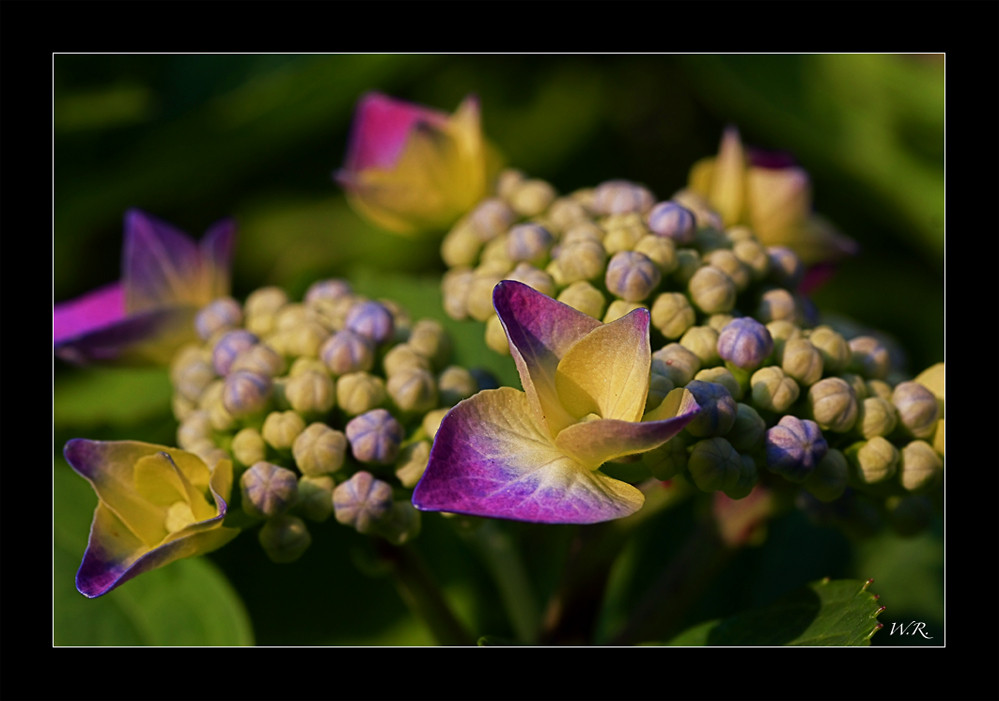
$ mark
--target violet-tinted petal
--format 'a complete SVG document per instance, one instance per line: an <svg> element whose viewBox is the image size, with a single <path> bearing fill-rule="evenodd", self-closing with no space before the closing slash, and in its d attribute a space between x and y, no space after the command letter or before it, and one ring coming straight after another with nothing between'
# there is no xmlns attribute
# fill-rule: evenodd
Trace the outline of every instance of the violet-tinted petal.
<svg viewBox="0 0 999 701"><path fill-rule="evenodd" d="M131 313L162 307L174 302L191 298L192 293L198 294L201 290L192 290L192 277L196 277L201 268L201 255L197 244L188 236L170 224L133 208L125 214L122 281L125 291L126 310Z"/></svg>
<svg viewBox="0 0 999 701"><path fill-rule="evenodd" d="M129 317L86 332L81 335L55 340L54 351L56 356L70 363L79 364L97 363L111 361L141 364L168 364L177 345L176 339L187 338L196 312L192 306L180 308L155 310ZM63 328L69 328L68 322Z"/></svg>
<svg viewBox="0 0 999 701"><path fill-rule="evenodd" d="M448 114L411 103L391 98L381 93L373 92L360 98L351 129L344 168L347 173L353 173L368 168L391 169L400 156L410 134L418 123L424 122L439 126L447 124Z"/></svg>

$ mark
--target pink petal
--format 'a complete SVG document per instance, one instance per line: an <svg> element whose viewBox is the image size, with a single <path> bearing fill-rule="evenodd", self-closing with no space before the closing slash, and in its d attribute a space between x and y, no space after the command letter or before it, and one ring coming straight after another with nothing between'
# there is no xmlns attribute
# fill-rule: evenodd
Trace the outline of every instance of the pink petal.
<svg viewBox="0 0 999 701"><path fill-rule="evenodd" d="M448 122L448 114L404 101L394 99L380 93L367 93L359 101L349 139L344 169L348 173L370 168L391 169L399 157L410 133L420 123L441 127Z"/></svg>

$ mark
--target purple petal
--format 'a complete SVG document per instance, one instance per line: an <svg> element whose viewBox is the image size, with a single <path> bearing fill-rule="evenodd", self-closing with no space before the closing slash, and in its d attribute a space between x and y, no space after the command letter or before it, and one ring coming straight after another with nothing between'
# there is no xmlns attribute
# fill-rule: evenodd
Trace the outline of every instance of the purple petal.
<svg viewBox="0 0 999 701"><path fill-rule="evenodd" d="M199 244L202 270L212 278L211 293L212 299L228 295L231 288L231 274L232 258L236 233L236 223L234 219L226 218L211 226Z"/></svg>
<svg viewBox="0 0 999 701"><path fill-rule="evenodd" d="M124 319L125 315L124 295L122 285L116 282L94 290L72 300L55 305L54 310L53 341L57 345L67 340L79 337L96 330L101 329Z"/></svg>
<svg viewBox="0 0 999 701"><path fill-rule="evenodd" d="M192 306L179 308L156 310L122 319L90 330L80 335L56 340L54 347L55 355L65 361L79 365L112 361L139 364L168 364L174 353L184 342L191 340L194 318L196 311Z"/></svg>
<svg viewBox="0 0 999 701"><path fill-rule="evenodd" d="M419 509L543 523L591 523L624 517L638 510L645 501L641 492L629 484L588 469L563 453L534 422L523 393L510 388L482 391L458 404L446 416L437 432L426 471L414 490L412 502Z"/></svg>
<svg viewBox="0 0 999 701"><path fill-rule="evenodd" d="M171 225L133 208L125 214L125 225L122 282L124 286L126 310L133 313L162 307L191 297L191 281L199 276L201 271L201 253L197 244L188 236Z"/></svg>
<svg viewBox="0 0 999 701"><path fill-rule="evenodd" d="M359 101L350 134L344 168L347 174L370 168L391 169L398 159L411 132L421 123L440 127L448 122L448 114L404 101L394 99L380 93L368 93Z"/></svg>

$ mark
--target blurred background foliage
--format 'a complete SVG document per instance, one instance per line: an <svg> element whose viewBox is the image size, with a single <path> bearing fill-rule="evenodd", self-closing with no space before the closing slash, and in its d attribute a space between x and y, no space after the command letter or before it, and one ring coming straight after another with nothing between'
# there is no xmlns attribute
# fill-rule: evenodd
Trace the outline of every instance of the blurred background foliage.
<svg viewBox="0 0 999 701"><path fill-rule="evenodd" d="M664 199L683 186L692 163L716 152L723 127L736 124L746 145L791 152L813 177L815 209L860 243L861 253L813 296L818 306L892 334L909 353L913 374L944 357L944 64L942 55L325 55L63 54L53 57L54 229L53 298L58 303L119 277L123 213L136 206L197 236L220 217L235 216L239 225L233 280L237 298L264 284L278 284L299 295L319 277L345 276L366 294L399 296L415 316L442 316L437 288L442 267L435 243L390 235L357 218L330 177L344 156L354 104L369 89L451 112L469 92L479 95L485 132L511 165L566 192L616 177L639 181ZM202 569L151 573L97 602L85 602L65 581L79 561L94 499L61 459L62 443L74 436L174 442L168 383L163 372L82 370L55 365L55 502L85 500L85 508L56 511L55 643L100 645L64 622L125 596L117 611L135 610L140 580L174 576L212 579L220 593L232 586L231 616L244 618L246 630L223 620L218 625L235 633L222 644L430 644L430 638L407 613L388 580L367 574L363 542L345 529L323 528L306 557L294 565L272 566L247 535L206 560ZM943 573L940 529L916 539L854 546L842 536L801 521L775 523L766 545L746 555L735 581L719 583L711 598L736 608L770 602L789 584L825 576L875 577L874 586L899 616L917 617L941 629ZM418 544L441 574L447 593L477 630L503 635L486 572L439 520L429 518ZM482 346L481 331L448 321L459 338L459 359L486 364L516 382L510 366ZM566 535L552 527L524 555L544 582L556 578L549 553ZM641 574L640 559L630 552L607 605L611 617ZM321 618L301 606L302 586L321 594L326 607ZM141 636L132 629L121 640L178 644L170 634Z"/></svg>

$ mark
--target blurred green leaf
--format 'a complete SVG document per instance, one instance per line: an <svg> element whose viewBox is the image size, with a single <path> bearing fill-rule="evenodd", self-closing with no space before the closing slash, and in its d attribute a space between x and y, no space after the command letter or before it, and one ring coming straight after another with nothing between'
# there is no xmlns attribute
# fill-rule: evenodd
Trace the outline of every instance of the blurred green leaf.
<svg viewBox="0 0 999 701"><path fill-rule="evenodd" d="M666 644L674 646L736 646L759 645L831 646L861 646L870 644L870 638L882 626L876 620L883 607L877 597L867 590L869 582L858 580L826 580L811 583L784 597L773 605L733 616L723 620L708 621L685 631Z"/></svg>
<svg viewBox="0 0 999 701"><path fill-rule="evenodd" d="M131 426L153 418L170 414L172 387L165 368L95 368L73 369L60 377L54 388L54 424L58 427L82 430L108 424L118 427Z"/></svg>

